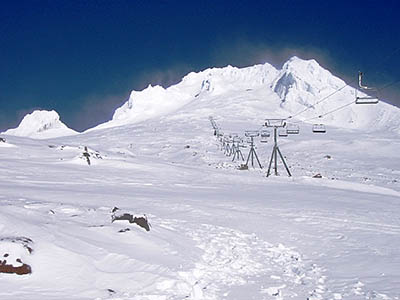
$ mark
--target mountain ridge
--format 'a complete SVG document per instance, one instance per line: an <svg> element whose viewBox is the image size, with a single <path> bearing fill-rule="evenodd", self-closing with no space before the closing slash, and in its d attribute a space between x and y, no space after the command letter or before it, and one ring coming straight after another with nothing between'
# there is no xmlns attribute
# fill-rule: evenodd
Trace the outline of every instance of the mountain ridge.
<svg viewBox="0 0 400 300"><path fill-rule="evenodd" d="M382 101L376 105L351 105L356 96L355 89L318 64L315 59L305 60L294 56L285 62L280 70L268 63L261 64L240 68L229 65L222 68L209 68L199 72L190 72L178 83L165 88L158 85L151 85L140 91L132 91L128 100L122 105L116 109L111 120L89 129L84 132L138 123L176 112L191 104L195 104L201 100L204 108L217 115L226 107L230 106L230 97L241 94L244 98L260 100L255 102L247 101L243 105L259 107L259 101L267 105L265 114L287 118L294 122L321 123L333 126L353 129L376 130L390 130L400 133L400 109ZM45 134L41 131L33 133L26 128L35 128L39 126L32 120L33 124L24 125L25 129L21 128L17 129L8 130L3 134L14 134L41 138L56 137L58 132L52 129L53 135ZM59 131L60 136L68 134L76 134L76 131L64 130ZM240 115L240 111L245 108L236 103L237 110L230 113ZM216 100L225 102L217 110ZM329 113L342 106L346 106L338 112ZM258 113L252 117L258 118ZM60 128L65 125L61 123Z"/></svg>

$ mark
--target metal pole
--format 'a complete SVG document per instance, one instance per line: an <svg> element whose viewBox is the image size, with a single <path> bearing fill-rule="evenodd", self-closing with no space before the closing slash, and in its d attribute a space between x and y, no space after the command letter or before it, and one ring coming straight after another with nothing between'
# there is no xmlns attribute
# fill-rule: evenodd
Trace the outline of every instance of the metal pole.
<svg viewBox="0 0 400 300"><path fill-rule="evenodd" d="M238 151L239 151L240 155L241 156L243 162L244 161L244 158L242 153L240 149ZM238 157L238 158L240 158ZM238 156L239 156L239 155Z"/></svg>
<svg viewBox="0 0 400 300"><path fill-rule="evenodd" d="M254 152L255 154L254 145L254 139L252 136L251 140L252 138L252 165L254 168Z"/></svg>
<svg viewBox="0 0 400 300"><path fill-rule="evenodd" d="M259 165L260 169L262 169L262 166L256 153L254 149L254 154Z"/></svg>
<svg viewBox="0 0 400 300"><path fill-rule="evenodd" d="M291 174L287 165L282 154L281 153L279 147L277 149L278 151L282 161L286 169L289 176L290 178L291 176Z"/></svg>
<svg viewBox="0 0 400 300"><path fill-rule="evenodd" d="M269 177L272 163L274 155L275 148L274 147L272 152L270 161L268 167L267 177Z"/></svg>
<svg viewBox="0 0 400 300"><path fill-rule="evenodd" d="M251 148L249 154L250 155L248 155L246 163L246 166L248 166L248 163L250 158L251 152Z"/></svg>
<svg viewBox="0 0 400 300"><path fill-rule="evenodd" d="M274 165L275 173L276 177L278 175L277 168L277 150L276 152L277 146L277 127L274 127Z"/></svg>

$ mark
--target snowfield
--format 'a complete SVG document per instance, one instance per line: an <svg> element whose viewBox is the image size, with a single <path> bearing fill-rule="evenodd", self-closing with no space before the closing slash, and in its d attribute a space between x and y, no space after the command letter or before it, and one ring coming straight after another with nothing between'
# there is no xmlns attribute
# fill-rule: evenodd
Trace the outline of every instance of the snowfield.
<svg viewBox="0 0 400 300"><path fill-rule="evenodd" d="M376 105L353 105L317 121L328 125L326 134L313 134L311 118L351 101L355 91L349 87L294 119L300 126L300 134L278 138L280 148L287 161L293 176L288 178L282 163L277 164L280 176L265 177L274 141L262 143L256 138L256 150L264 168L237 169L241 162L225 155L209 121L211 115L225 135L236 133L243 137L245 130L259 130L267 118L286 118L346 84L314 62L292 58L280 71L267 64L241 69L230 67L189 74L182 82L167 89L150 87L142 93L133 91L130 100L116 111L113 120L80 134L41 139L6 134L0 145L0 271L7 265L17 268L25 264L31 267L31 274L0 273L0 299L124 299L146 300L201 299L257 300L266 299L400 299L400 147L399 130L400 110L382 102ZM150 231L125 220L111 220L124 212L148 220ZM247 159L248 147L241 151Z"/></svg>

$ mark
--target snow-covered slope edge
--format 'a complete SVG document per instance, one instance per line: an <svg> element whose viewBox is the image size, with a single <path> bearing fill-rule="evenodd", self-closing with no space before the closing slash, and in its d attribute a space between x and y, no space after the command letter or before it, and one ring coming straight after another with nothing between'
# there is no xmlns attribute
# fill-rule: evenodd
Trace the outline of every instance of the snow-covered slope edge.
<svg viewBox="0 0 400 300"><path fill-rule="evenodd" d="M194 103L200 99L208 103L204 104L209 108L213 108L215 99L226 101L225 107L229 106L229 93L242 94L247 98L259 98L267 104L271 111L263 113L271 115L276 113L277 105L289 117L307 109L304 113L297 116L297 120L309 123L322 123L337 127L368 130L384 130L389 129L400 133L400 109L381 101L378 105L351 105L331 114L325 114L355 100L355 89L322 67L314 60L304 60L297 57L291 57L279 71L268 63L244 68L238 68L230 66L222 68L211 68L197 73L193 72L184 77L181 82L165 89L160 86L149 86L142 91L132 91L129 100L116 110L112 120L92 129L99 129L137 123L174 112L190 103ZM270 97L272 92L279 97ZM326 101L319 102L329 95ZM240 115L241 111L237 109L236 114ZM215 115L220 114L215 108ZM324 114L323 118L317 117ZM252 103L246 102L247 106Z"/></svg>
<svg viewBox="0 0 400 300"><path fill-rule="evenodd" d="M56 111L36 110L31 113L26 115L21 122L17 128L10 129L2 133L2 134L18 136L27 137L38 139L43 139L52 138L71 135L77 134L77 132L69 128L64 124L60 121L60 117Z"/></svg>

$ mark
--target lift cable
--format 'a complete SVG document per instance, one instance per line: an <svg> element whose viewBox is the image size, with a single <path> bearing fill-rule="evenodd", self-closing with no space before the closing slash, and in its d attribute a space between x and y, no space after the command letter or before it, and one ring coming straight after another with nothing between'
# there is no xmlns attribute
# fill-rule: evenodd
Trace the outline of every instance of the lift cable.
<svg viewBox="0 0 400 300"><path fill-rule="evenodd" d="M317 105L327 100L327 99L343 89L356 81L357 80L352 80L351 82L336 90L332 93L318 101L314 104L313 105L308 107L297 113L288 117L288 119L294 118L295 117L301 114L310 109L315 107Z"/></svg>
<svg viewBox="0 0 400 300"><path fill-rule="evenodd" d="M336 108L332 110L317 116L304 120L301 122L305 122L319 118L322 118L326 116L327 115L334 113L347 107L355 103L353 99L352 101L346 104Z"/></svg>
<svg viewBox="0 0 400 300"><path fill-rule="evenodd" d="M300 122L305 122L319 118L323 118L325 116L343 109L355 103L356 102L352 101L348 103L338 107L332 110L314 117L302 121ZM387 88L400 82L400 80L396 80L386 85L381 88L377 89L379 91L383 90ZM297 122L291 122L294 123L299 123Z"/></svg>
<svg viewBox="0 0 400 300"><path fill-rule="evenodd" d="M342 90L346 87L349 86L357 80L353 80L344 86L338 89L332 93L318 101L316 103L311 106L307 107L301 111L292 115L287 118L290 119L291 119L299 115L321 103L325 101L338 92ZM384 63L390 58L398 52L400 52L400 48L397 48L390 54L383 59L378 65L382 65ZM387 85L380 89L377 90L380 91L399 82L400 82L400 79L399 81L393 82ZM298 122L293 122L296 123Z"/></svg>

